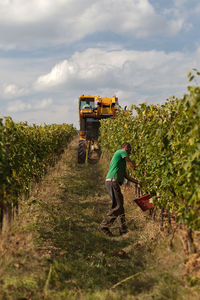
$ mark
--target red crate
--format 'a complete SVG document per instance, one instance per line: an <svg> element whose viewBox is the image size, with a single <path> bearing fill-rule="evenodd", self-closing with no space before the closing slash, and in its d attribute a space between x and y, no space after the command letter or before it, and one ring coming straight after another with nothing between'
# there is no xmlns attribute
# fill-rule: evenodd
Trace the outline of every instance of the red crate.
<svg viewBox="0 0 200 300"><path fill-rule="evenodd" d="M149 194L147 194L143 196L134 200L139 207L144 211L148 210L149 209L153 208L153 203L150 203L149 200L151 197Z"/></svg>

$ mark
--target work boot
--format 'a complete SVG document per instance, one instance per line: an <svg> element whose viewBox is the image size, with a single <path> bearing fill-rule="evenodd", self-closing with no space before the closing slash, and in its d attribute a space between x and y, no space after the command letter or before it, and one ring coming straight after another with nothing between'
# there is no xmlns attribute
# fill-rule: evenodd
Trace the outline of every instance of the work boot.
<svg viewBox="0 0 200 300"><path fill-rule="evenodd" d="M110 231L108 227L103 227L99 226L99 231L102 232L108 236L113 237L113 235L111 231Z"/></svg>

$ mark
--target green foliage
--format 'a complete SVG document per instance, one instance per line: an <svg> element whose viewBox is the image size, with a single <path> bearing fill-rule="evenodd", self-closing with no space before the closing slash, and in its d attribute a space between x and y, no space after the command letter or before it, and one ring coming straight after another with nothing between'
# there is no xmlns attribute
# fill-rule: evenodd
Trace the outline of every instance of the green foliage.
<svg viewBox="0 0 200 300"><path fill-rule="evenodd" d="M142 183L144 191L158 198L155 204L161 207L169 208L177 213L178 220L195 229L200 229L200 123L200 86L188 86L189 94L180 99L172 97L162 105L148 105L144 103L138 106L132 105L130 111L119 111L116 119L110 119L101 121L101 136L100 140L102 148L111 154L118 149L123 142L127 141L131 143L132 149L131 157L136 163L138 167L134 174ZM196 77L189 72L189 80L191 81ZM193 70L198 76L199 72ZM135 109L136 115L132 113Z"/></svg>
<svg viewBox="0 0 200 300"><path fill-rule="evenodd" d="M5 118L0 120L0 176L1 180L0 185L0 205L4 205L8 202L13 205L17 203L19 195L28 190L30 182L34 180L38 180L46 171L48 166L55 160L55 157L59 155L70 140L70 138L76 134L76 129L71 125L66 124L58 125L54 124L50 125L40 126L34 125L30 126L26 123L21 122L16 124L9 116Z"/></svg>
<svg viewBox="0 0 200 300"><path fill-rule="evenodd" d="M196 277L191 277L190 279L190 276L187 280L188 284L192 287L197 286L200 284L200 279Z"/></svg>

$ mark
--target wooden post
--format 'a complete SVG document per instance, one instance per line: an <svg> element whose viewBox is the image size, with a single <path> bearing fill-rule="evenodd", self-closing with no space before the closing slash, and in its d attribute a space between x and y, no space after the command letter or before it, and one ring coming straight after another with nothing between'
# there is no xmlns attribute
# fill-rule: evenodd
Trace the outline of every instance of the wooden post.
<svg viewBox="0 0 200 300"><path fill-rule="evenodd" d="M188 247L189 253L196 253L196 247L194 243L193 237L193 233L191 228L189 228L187 233L188 235Z"/></svg>
<svg viewBox="0 0 200 300"><path fill-rule="evenodd" d="M164 230L163 226L164 220L164 208L161 208L160 219L160 230L163 231Z"/></svg>
<svg viewBox="0 0 200 300"><path fill-rule="evenodd" d="M171 217L169 208L168 206L167 213L168 221L168 225L167 229L168 235L170 233L171 225Z"/></svg>
<svg viewBox="0 0 200 300"><path fill-rule="evenodd" d="M11 204L6 204L5 206L4 204L3 211L2 226L2 234L4 234L8 232L9 231L12 219L12 215L13 215L12 211L12 207Z"/></svg>

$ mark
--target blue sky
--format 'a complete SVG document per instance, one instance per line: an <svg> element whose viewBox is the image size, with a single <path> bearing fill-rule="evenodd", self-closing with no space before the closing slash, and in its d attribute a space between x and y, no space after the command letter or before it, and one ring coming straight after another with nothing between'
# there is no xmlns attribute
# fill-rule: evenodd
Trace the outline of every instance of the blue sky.
<svg viewBox="0 0 200 300"><path fill-rule="evenodd" d="M193 68L199 69L200 61L200 0L194 0L63 0L0 0L0 106L1 116L10 116L16 121L26 121L39 124L48 123L72 123L78 126L78 99L81 94L96 95L108 97L117 95L122 106L145 102L150 103L161 103L174 94L179 97L187 92L187 73Z"/></svg>

